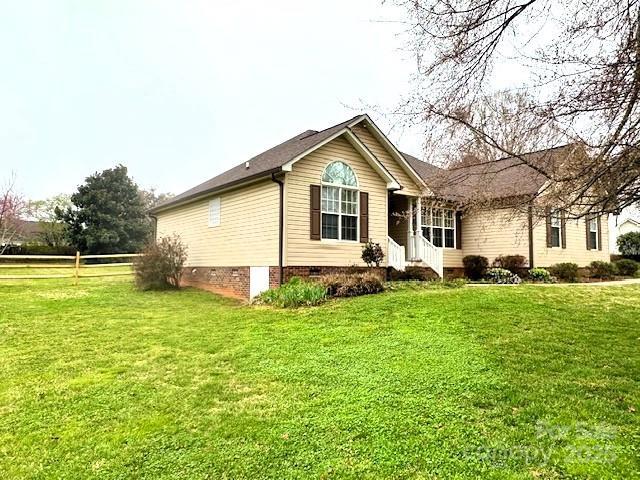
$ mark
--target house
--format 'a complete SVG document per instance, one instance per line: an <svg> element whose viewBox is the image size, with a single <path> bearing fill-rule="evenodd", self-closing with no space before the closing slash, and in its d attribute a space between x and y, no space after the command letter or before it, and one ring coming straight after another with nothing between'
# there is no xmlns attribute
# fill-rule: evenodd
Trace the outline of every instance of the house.
<svg viewBox="0 0 640 480"><path fill-rule="evenodd" d="M620 215L612 217L610 223L610 249L612 254L619 254L619 251L617 247L617 240L619 236L631 232L640 232L640 212L631 208L623 210Z"/></svg>
<svg viewBox="0 0 640 480"><path fill-rule="evenodd" d="M544 185L544 179L535 171L523 165L492 172L482 170L458 179L456 172L441 169L400 152L367 115L360 115L321 131L308 130L177 196L153 209L157 237L178 234L189 249L185 282L240 297L249 298L294 276L306 277L365 268L361 255L363 243L370 239L381 244L386 258L377 272L384 276L386 266L401 270L409 266L421 267L441 277L461 274L465 255L484 255L491 261L498 255L519 254L527 258L530 266L547 266L560 262L570 261L586 267L592 260L608 260L607 221L595 216L580 220L567 220L561 210L549 211L544 215L534 214L534 210L517 211L505 203L463 214L464 199L479 185L495 200L534 194ZM563 151L554 149L530 154L541 163L552 162Z"/></svg>
<svg viewBox="0 0 640 480"><path fill-rule="evenodd" d="M41 243L42 239L43 228L41 222L29 220L20 220L16 227L15 234L9 243L11 245L19 246L25 244Z"/></svg>

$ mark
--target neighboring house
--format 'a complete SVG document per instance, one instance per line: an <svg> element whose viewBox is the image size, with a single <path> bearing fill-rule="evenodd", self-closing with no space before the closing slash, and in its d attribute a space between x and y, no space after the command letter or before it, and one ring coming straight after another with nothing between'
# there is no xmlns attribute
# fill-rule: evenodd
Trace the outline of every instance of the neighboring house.
<svg viewBox="0 0 640 480"><path fill-rule="evenodd" d="M28 243L41 243L41 236L43 231L41 223L37 221L22 220L16 236L12 239L11 244L19 246Z"/></svg>
<svg viewBox="0 0 640 480"><path fill-rule="evenodd" d="M629 208L622 211L620 215L611 217L610 222L610 252L616 254L620 254L617 245L617 238L621 235L631 232L640 232L640 211Z"/></svg>
<svg viewBox="0 0 640 480"><path fill-rule="evenodd" d="M185 282L246 298L295 276L312 276L366 267L361 259L362 244L370 239L381 244L386 257L378 272L384 274L383 266L403 269L409 265L429 269L441 276L461 275L465 255L484 255L491 261L498 255L521 254L527 258L530 266L547 266L560 262L570 261L586 267L592 260L608 260L608 223L595 216L586 220L566 220L559 209L542 218L507 207L474 210L464 216L461 208L470 191L480 183L489 196L498 200L537 193L544 184L544 179L528 167L520 166L494 172L476 172L444 187L442 177L455 180L454 172L440 169L399 151L367 115L361 115L321 131L308 130L177 196L153 209L157 237L178 234L189 249ZM543 163L555 161L560 149L529 154Z"/></svg>

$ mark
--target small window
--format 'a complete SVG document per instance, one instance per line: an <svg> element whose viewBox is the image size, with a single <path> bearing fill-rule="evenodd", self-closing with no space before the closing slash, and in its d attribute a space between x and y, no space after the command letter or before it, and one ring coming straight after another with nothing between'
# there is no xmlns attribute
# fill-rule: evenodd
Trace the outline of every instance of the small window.
<svg viewBox="0 0 640 480"><path fill-rule="evenodd" d="M217 197L209 201L209 218L208 227L215 227L219 226L221 221L221 216L220 199L221 198Z"/></svg>
<svg viewBox="0 0 640 480"><path fill-rule="evenodd" d="M598 223L596 218L589 218L589 237L591 249L597 250L599 248L598 243Z"/></svg>
<svg viewBox="0 0 640 480"><path fill-rule="evenodd" d="M561 219L561 215L559 211L553 211L551 214L551 221L550 219L551 227L551 247L561 247L561 226L562 224Z"/></svg>

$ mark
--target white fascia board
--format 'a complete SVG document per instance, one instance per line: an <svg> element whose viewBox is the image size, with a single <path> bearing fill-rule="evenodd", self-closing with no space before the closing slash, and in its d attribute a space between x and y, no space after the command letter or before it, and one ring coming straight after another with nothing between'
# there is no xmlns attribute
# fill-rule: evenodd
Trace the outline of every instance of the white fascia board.
<svg viewBox="0 0 640 480"><path fill-rule="evenodd" d="M419 185L423 187L427 187L427 185L417 172L412 168L401 153L371 119L366 113L349 124L350 128L358 124L362 121L365 120L368 125L372 127L372 133L376 139L380 142L385 149L400 165L411 178Z"/></svg>
<svg viewBox="0 0 640 480"><path fill-rule="evenodd" d="M282 166L282 170L288 172L292 171L292 168L295 163L311 153L339 137L344 135L349 142L365 159L372 167L387 183L387 189L400 189L401 187L398 183L365 146L347 127L345 127L326 139L303 152Z"/></svg>
<svg viewBox="0 0 640 480"><path fill-rule="evenodd" d="M367 161L371 166L387 183L387 189L400 190L401 186L395 179L378 160L373 154L350 129L346 129L345 136L349 142Z"/></svg>
<svg viewBox="0 0 640 480"><path fill-rule="evenodd" d="M347 128L340 130L331 136L306 150L292 159L280 168L284 171L289 172L292 170L292 166L298 161L304 157L342 135L343 135Z"/></svg>

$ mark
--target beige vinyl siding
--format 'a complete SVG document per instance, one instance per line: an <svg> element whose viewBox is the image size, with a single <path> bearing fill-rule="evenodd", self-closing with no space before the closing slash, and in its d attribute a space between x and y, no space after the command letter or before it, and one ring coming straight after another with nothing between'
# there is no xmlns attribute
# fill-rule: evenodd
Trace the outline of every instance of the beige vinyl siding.
<svg viewBox="0 0 640 480"><path fill-rule="evenodd" d="M421 193L421 187L417 185L413 179L407 174L403 168L386 150L369 131L361 124L357 124L352 130L356 135L369 149L400 184L403 189L398 193L417 196Z"/></svg>
<svg viewBox="0 0 640 480"><path fill-rule="evenodd" d="M320 185L322 173L327 165L333 161L343 161L353 169L359 182L359 190L369 194L369 237L383 246L386 261L387 237L387 194L386 183L345 139L339 137L303 158L294 164L291 172L286 174L285 185L285 229L286 233L285 266L339 266L364 265L361 259L362 244L358 242L327 240L310 240L310 184Z"/></svg>
<svg viewBox="0 0 640 480"><path fill-rule="evenodd" d="M464 255L463 250L457 249L447 248L443 248L443 267L447 268L463 267L462 259Z"/></svg>
<svg viewBox="0 0 640 480"><path fill-rule="evenodd" d="M601 218L601 232L602 250L587 250L586 245L586 227L584 219L574 220L567 220L566 225L566 250L559 247L548 248L546 241L546 224L544 219L540 219L536 221L533 229L534 245L534 265L540 267L547 267L560 262L570 262L575 263L582 267L588 266L593 260L609 261L609 241L608 220L606 215Z"/></svg>
<svg viewBox="0 0 640 480"><path fill-rule="evenodd" d="M214 196L163 212L158 213L157 231L159 237L175 234L179 235L188 248L187 266L271 266L278 265L278 232L279 190L276 184L268 180L231 191L220 195L220 225L216 227L208 227L209 211L209 201Z"/></svg>
<svg viewBox="0 0 640 480"><path fill-rule="evenodd" d="M459 265L446 265L447 266L462 266L462 257L468 255L479 255L487 257L490 264L498 255L521 255L528 259L529 255L528 228L528 219L526 214L507 209L497 209L472 212L462 217L462 253L459 257Z"/></svg>

